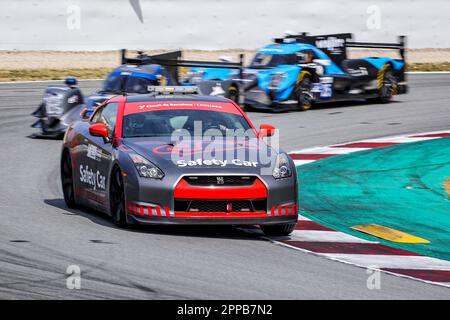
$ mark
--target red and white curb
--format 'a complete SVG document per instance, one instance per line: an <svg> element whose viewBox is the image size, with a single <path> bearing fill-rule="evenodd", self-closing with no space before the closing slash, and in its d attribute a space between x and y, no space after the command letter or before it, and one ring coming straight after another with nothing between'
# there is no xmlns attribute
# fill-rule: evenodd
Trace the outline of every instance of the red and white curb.
<svg viewBox="0 0 450 320"><path fill-rule="evenodd" d="M450 287L450 261L428 257L412 252L387 246L379 243L362 239L331 229L304 217L300 216L296 229L289 237L277 238L272 237L270 240L282 245L299 250L316 254L337 261L361 267L380 271L429 283ZM398 144L450 137L450 130L364 140L323 147L311 148L289 152L297 166L304 165L325 158L376 148L385 147Z"/></svg>
<svg viewBox="0 0 450 320"><path fill-rule="evenodd" d="M450 137L450 130L445 131L439 131L417 134L412 134L406 135L363 140L340 144L322 147L316 147L294 151L291 151L289 154L297 166L302 165L326 158L370 149L390 146L398 144L422 141L448 137Z"/></svg>

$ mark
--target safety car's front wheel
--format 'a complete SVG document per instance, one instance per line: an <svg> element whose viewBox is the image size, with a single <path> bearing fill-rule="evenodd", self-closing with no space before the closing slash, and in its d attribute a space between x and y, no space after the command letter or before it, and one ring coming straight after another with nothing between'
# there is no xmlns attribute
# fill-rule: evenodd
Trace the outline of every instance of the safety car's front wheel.
<svg viewBox="0 0 450 320"><path fill-rule="evenodd" d="M75 198L73 178L73 172L71 158L69 151L65 151L62 158L61 163L61 181L63 190L64 200L68 208L76 208L76 203Z"/></svg>
<svg viewBox="0 0 450 320"><path fill-rule="evenodd" d="M126 217L124 185L123 182L122 174L120 169L116 167L113 171L111 178L110 193L110 205L111 215L114 223L118 226L123 228L128 226L127 218Z"/></svg>

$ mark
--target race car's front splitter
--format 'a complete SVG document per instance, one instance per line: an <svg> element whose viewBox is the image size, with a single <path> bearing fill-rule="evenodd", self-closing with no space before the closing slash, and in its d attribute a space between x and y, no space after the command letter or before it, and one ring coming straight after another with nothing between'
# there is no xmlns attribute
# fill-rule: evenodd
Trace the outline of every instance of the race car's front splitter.
<svg viewBox="0 0 450 320"><path fill-rule="evenodd" d="M249 107L253 109L264 110L269 110L275 112L279 112L291 110L296 108L297 102L292 100L282 101L277 101L272 99L271 95L266 92L257 86L245 92L244 105Z"/></svg>

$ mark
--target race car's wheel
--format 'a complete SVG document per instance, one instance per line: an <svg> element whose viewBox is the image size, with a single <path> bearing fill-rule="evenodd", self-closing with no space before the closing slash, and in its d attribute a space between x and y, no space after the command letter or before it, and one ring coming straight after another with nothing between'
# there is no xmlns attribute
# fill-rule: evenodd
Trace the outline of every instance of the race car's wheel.
<svg viewBox="0 0 450 320"><path fill-rule="evenodd" d="M312 107L313 103L312 84L312 76L310 72L306 71L302 71L299 76L296 87L295 91L296 95L298 108L300 111L304 111L308 110Z"/></svg>
<svg viewBox="0 0 450 320"><path fill-rule="evenodd" d="M260 226L262 231L268 236L286 236L293 232L295 228L296 224L294 222L293 224L289 224L269 225L262 225Z"/></svg>
<svg viewBox="0 0 450 320"><path fill-rule="evenodd" d="M381 103L387 103L391 101L392 97L396 94L397 90L397 81L395 76L390 66L386 64L379 72L377 80L378 82L378 98L376 98L376 102Z"/></svg>
<svg viewBox="0 0 450 320"><path fill-rule="evenodd" d="M77 207L75 199L72 164L70 155L68 151L65 151L61 161L61 180L63 191L64 199L66 204L68 208L75 208Z"/></svg>
<svg viewBox="0 0 450 320"><path fill-rule="evenodd" d="M226 95L226 97L234 102L239 105L239 91L237 87L233 85L231 85L228 89Z"/></svg>
<svg viewBox="0 0 450 320"><path fill-rule="evenodd" d="M111 178L110 193L110 203L111 215L114 223L118 226L122 228L128 225L126 216L125 205L125 200L124 187L122 175L120 168L114 168Z"/></svg>

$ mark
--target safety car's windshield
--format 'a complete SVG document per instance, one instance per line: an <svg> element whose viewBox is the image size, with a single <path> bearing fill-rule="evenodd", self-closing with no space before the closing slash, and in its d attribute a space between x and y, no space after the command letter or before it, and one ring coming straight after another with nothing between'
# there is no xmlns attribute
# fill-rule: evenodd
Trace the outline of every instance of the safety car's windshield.
<svg viewBox="0 0 450 320"><path fill-rule="evenodd" d="M192 136L205 135L230 134L239 135L241 134L251 138L255 137L254 133L246 119L241 115L224 112L182 109L184 110L163 110L134 113L125 116L123 122L123 138L142 137L153 137L170 136L177 130L184 130Z"/></svg>

